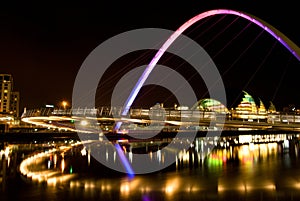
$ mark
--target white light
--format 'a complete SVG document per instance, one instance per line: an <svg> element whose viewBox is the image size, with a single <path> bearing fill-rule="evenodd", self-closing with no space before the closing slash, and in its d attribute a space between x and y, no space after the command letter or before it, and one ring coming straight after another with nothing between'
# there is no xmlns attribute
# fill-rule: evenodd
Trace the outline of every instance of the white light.
<svg viewBox="0 0 300 201"><path fill-rule="evenodd" d="M6 147L5 151L4 152L5 157L8 158L9 153L10 151L9 147Z"/></svg>
<svg viewBox="0 0 300 201"><path fill-rule="evenodd" d="M84 147L81 151L82 156L85 156L87 153L86 149Z"/></svg>
<svg viewBox="0 0 300 201"><path fill-rule="evenodd" d="M79 123L83 126L89 125L87 124L89 123L85 120L83 120Z"/></svg>

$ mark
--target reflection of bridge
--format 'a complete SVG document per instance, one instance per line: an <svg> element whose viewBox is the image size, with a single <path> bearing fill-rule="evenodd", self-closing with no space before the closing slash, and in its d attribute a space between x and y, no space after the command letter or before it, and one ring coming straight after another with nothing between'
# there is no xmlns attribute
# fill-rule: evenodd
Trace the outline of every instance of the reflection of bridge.
<svg viewBox="0 0 300 201"><path fill-rule="evenodd" d="M115 122L123 122L123 125L120 130L132 132L145 131L153 129L161 129L164 131L168 131L189 130L189 129L202 131L209 130L288 130L296 130L300 129L300 115L294 114L272 113L268 113L265 115L265 119L250 120L244 119L233 119L231 113L220 113L212 111L190 110L178 110L165 108L156 112L151 109L131 109L128 116L121 116L122 108L120 107L102 107L90 109L66 109L68 110L48 108L28 110L22 114L22 121L32 124L50 129L87 132L96 132L100 131L99 128L104 132L111 132ZM78 125L75 129L75 124Z"/></svg>

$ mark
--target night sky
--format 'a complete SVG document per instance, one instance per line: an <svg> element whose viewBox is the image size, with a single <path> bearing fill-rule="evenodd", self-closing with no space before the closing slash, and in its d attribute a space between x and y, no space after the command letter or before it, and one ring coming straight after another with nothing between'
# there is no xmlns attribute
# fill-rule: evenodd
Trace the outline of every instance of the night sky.
<svg viewBox="0 0 300 201"><path fill-rule="evenodd" d="M20 92L21 98L21 111L24 107L31 108L38 108L47 104L57 105L64 99L71 100L73 84L77 73L81 65L90 52L104 41L117 34L137 28L161 28L175 30L186 21L197 14L212 9L225 8L243 11L258 17L272 25L283 33L299 46L300 42L300 31L298 27L300 16L297 1L287 0L280 3L272 1L258 1L248 0L240 1L221 0L215 1L211 0L207 1L199 0L191 1L109 1L112 3L97 3L90 1L73 1L62 3L56 3L52 1L40 3L27 1L21 2L1 3L0 8L0 73L9 73L13 75L14 81L14 89ZM271 100L280 107L290 104L300 105L299 80L299 62L292 58L287 70L285 67L290 57L283 48L277 47L273 57L284 57L282 61L273 61L272 68L260 68L255 77L251 79L255 85L247 82L256 70L248 71L249 75L242 77L249 65L257 65L261 63L253 63L249 56L247 61L242 61L233 67L228 74L224 75L224 81L228 90L239 91L243 89L267 102ZM220 73L224 72L233 60L224 56L216 63L220 68ZM258 49L265 45L269 48L275 43L266 34ZM199 30L191 33L190 37L200 35ZM276 82L269 77L274 74ZM213 53L213 47L207 51ZM245 22L240 23L244 26L248 24ZM249 37L252 38L250 29ZM255 35L260 31L256 30ZM253 50L253 54L258 51Z"/></svg>

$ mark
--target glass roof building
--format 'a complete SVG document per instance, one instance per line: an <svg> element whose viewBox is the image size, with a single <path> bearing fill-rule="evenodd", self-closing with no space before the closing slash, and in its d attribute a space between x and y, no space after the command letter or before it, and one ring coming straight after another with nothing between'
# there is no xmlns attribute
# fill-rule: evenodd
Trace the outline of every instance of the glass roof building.
<svg viewBox="0 0 300 201"><path fill-rule="evenodd" d="M193 108L196 108L201 111L210 111L220 113L229 113L229 112L226 106L219 101L218 100L206 98L207 99L202 99L195 104Z"/></svg>

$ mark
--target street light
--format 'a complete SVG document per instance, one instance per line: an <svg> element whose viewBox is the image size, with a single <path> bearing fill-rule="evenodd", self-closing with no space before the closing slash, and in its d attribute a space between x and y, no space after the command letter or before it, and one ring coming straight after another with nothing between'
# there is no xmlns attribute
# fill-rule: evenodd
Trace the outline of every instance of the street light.
<svg viewBox="0 0 300 201"><path fill-rule="evenodd" d="M68 105L67 101L62 101L62 105L64 109L65 111L66 109L67 104Z"/></svg>

